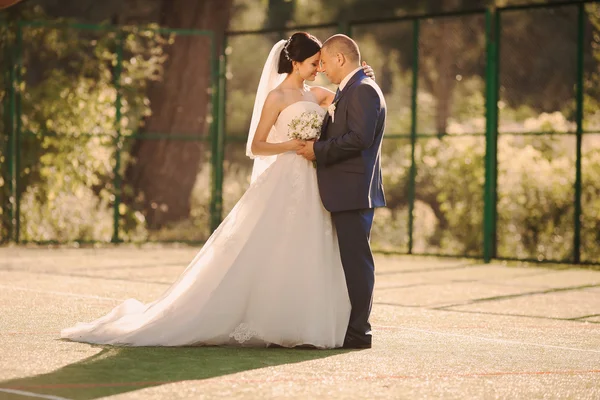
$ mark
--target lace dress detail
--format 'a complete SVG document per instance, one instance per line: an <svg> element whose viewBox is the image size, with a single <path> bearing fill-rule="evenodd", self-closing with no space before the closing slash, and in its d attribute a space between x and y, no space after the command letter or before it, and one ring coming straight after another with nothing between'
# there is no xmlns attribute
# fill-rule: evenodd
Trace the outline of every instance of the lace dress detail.
<svg viewBox="0 0 600 400"><path fill-rule="evenodd" d="M255 330L247 323L242 323L237 326L233 332L228 336L234 339L238 344L243 344L253 339L260 338L260 334Z"/></svg>

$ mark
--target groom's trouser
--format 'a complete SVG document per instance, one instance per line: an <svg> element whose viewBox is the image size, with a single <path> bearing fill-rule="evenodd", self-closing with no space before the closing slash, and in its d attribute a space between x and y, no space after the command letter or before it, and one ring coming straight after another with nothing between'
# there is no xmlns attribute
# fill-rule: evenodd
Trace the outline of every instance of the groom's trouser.
<svg viewBox="0 0 600 400"><path fill-rule="evenodd" d="M346 336L350 336L362 341L371 343L371 329L369 318L372 302L374 283L374 262L369 242L374 213L374 209L364 209L331 213L336 228L339 244L341 257L351 305L351 310L348 329Z"/></svg>

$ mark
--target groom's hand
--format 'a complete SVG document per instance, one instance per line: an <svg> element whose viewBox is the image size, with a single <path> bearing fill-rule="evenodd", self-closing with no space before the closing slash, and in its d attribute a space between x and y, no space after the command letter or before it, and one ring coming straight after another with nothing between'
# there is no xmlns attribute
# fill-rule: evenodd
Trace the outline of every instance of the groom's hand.
<svg viewBox="0 0 600 400"><path fill-rule="evenodd" d="M302 156L308 160L311 161L317 160L314 152L314 141L307 141L304 147L298 150L297 149L297 154Z"/></svg>

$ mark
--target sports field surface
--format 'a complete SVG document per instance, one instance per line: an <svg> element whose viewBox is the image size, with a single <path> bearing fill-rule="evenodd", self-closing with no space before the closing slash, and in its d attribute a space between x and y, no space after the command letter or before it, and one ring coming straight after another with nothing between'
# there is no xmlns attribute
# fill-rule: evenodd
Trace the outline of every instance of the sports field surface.
<svg viewBox="0 0 600 400"><path fill-rule="evenodd" d="M463 259L376 255L377 272L373 311L374 348L360 351L197 347L175 348L131 348L88 345L59 340L59 330L80 321L88 321L103 315L120 302L131 297L149 302L166 290L199 249L194 247L145 245L96 248L48 248L0 247L0 399L169 399L263 399L270 398L375 399L600 399L600 270L592 268L568 266L494 263Z"/></svg>

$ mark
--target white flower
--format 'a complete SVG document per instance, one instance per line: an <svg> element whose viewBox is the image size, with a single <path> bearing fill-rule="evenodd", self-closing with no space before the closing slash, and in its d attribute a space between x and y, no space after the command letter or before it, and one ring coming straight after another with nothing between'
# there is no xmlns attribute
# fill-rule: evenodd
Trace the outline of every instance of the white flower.
<svg viewBox="0 0 600 400"><path fill-rule="evenodd" d="M331 103L333 104L329 105L328 110L327 108L328 113L332 120L332 124L334 122L334 118L336 107L336 103Z"/></svg>
<svg viewBox="0 0 600 400"><path fill-rule="evenodd" d="M318 139L320 133L322 122L322 117L315 111L303 112L299 117L293 119L288 125L288 137L291 139L307 140Z"/></svg>

